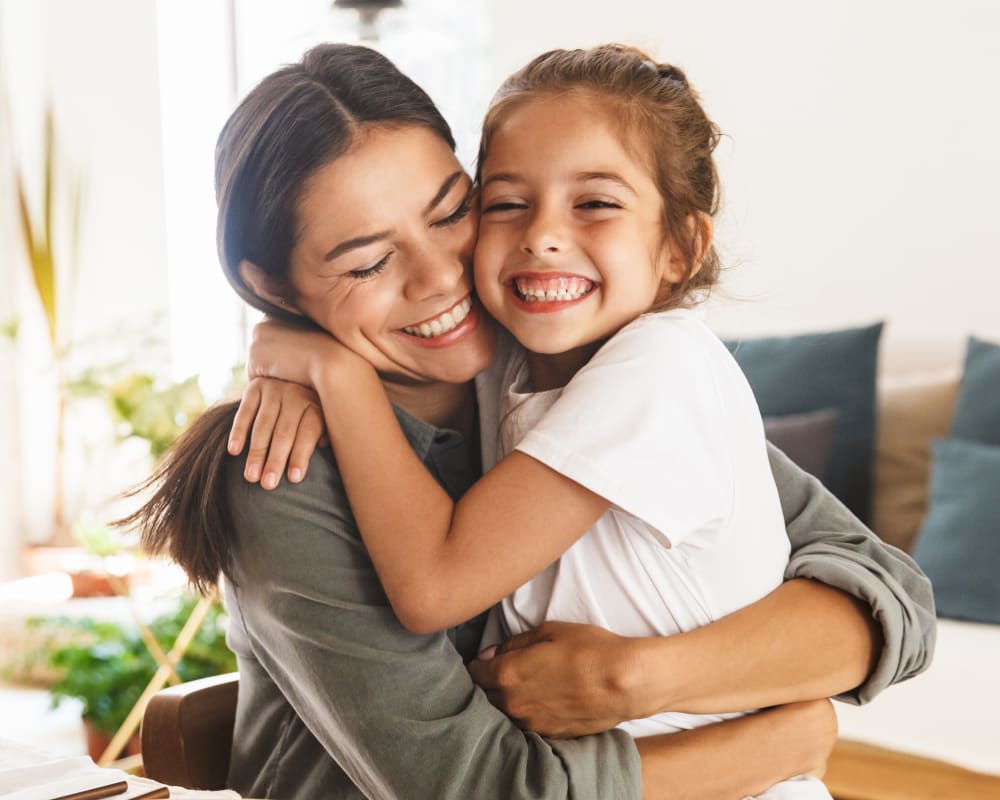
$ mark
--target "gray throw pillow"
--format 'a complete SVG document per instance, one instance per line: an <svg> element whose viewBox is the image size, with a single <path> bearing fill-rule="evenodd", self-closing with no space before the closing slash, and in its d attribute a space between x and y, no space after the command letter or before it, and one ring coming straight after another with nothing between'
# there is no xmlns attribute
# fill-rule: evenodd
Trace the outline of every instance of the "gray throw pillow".
<svg viewBox="0 0 1000 800"><path fill-rule="evenodd" d="M764 418L765 435L770 442L780 449L801 468L823 481L825 478L831 446L839 415L837 409L825 409L817 411L800 414Z"/></svg>

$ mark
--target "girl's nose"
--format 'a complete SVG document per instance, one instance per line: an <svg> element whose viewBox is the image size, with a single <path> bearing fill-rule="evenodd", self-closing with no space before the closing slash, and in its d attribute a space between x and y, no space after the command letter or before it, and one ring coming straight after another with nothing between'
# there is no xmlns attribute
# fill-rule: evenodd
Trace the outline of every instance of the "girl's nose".
<svg viewBox="0 0 1000 800"><path fill-rule="evenodd" d="M562 221L556 213L540 209L534 215L524 231L521 246L522 251L536 257L559 254L566 249L566 239Z"/></svg>

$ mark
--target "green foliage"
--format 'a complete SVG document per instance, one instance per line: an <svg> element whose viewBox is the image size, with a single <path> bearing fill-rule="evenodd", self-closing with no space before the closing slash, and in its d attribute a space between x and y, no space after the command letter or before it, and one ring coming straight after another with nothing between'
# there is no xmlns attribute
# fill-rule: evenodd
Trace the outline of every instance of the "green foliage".
<svg viewBox="0 0 1000 800"><path fill-rule="evenodd" d="M132 436L148 440L153 458L158 459L179 435L207 406L197 380L197 376L193 376L181 382L158 386L154 377L146 373L133 373L115 382L109 389L109 401L115 417L120 422L123 439Z"/></svg>
<svg viewBox="0 0 1000 800"><path fill-rule="evenodd" d="M20 324L20 319L16 316L14 316L0 323L0 337L6 338L12 341L16 340L19 332Z"/></svg>
<svg viewBox="0 0 1000 800"><path fill-rule="evenodd" d="M159 667L134 626L85 618L59 618L32 619L29 624L35 627L43 627L51 633L50 642L41 655L47 665L62 672L61 678L50 687L54 707L68 697L80 698L84 705L82 716L104 733L113 734L124 721ZM225 612L218 604L210 610L192 643L175 669L183 681L236 671L236 658L225 644ZM149 626L165 651L169 650L198 601L186 597L173 613L158 617Z"/></svg>

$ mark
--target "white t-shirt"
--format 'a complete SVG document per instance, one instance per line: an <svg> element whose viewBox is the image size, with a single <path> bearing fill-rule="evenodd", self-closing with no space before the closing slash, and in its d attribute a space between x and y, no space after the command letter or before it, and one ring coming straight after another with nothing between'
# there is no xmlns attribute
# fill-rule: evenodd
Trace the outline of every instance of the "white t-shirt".
<svg viewBox="0 0 1000 800"><path fill-rule="evenodd" d="M493 611L483 639L484 647L550 619L595 624L627 636L667 635L697 628L756 601L781 584L790 548L767 454L761 416L750 387L735 360L694 309L682 309L640 316L610 339L563 389L532 393L524 351L507 335L502 336L493 366L478 380L484 465L485 470L516 448L609 500L612 507L557 562L502 601ZM692 715L671 712L621 725L634 737L683 730L739 715ZM818 781L796 779L773 788L765 797L830 797Z"/></svg>

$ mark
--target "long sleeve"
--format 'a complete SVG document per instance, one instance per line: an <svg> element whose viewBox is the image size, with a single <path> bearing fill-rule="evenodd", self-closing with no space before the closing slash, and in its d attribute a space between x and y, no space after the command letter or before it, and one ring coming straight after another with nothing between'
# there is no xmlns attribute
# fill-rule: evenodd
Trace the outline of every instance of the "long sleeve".
<svg viewBox="0 0 1000 800"><path fill-rule="evenodd" d="M785 577L813 579L846 592L869 605L873 616L882 628L884 646L876 667L864 684L837 699L856 704L866 703L887 687L919 674L931 664L936 638L936 617L930 582L913 560L904 552L883 542L865 526L816 479L800 469L775 447L769 445L769 457L779 493L792 550Z"/></svg>
<svg viewBox="0 0 1000 800"><path fill-rule="evenodd" d="M640 793L640 765L635 745L621 730L569 741L549 740L516 728L472 682L460 657L446 634L413 635L395 619L358 534L337 472L327 452L313 457L306 481L266 492L241 481L239 464L233 464L230 498L239 540L235 586L229 588L233 618L230 638L241 659L241 714L238 718L233 757L257 776L239 778L237 788L262 790L287 800L318 796L455 800L477 797L530 798L637 798ZM266 748L240 753L241 723L249 749L262 737L272 739ZM338 767L354 786L339 790L333 785ZM287 700L288 708L275 710L267 725L260 721ZM258 762L266 757L281 763L273 766Z"/></svg>

